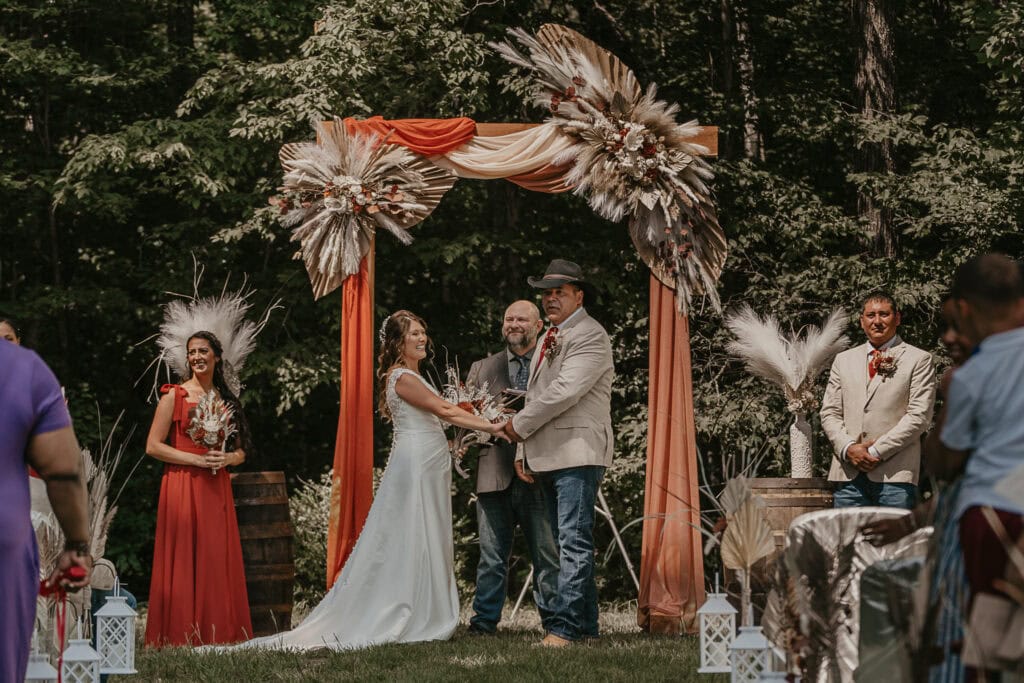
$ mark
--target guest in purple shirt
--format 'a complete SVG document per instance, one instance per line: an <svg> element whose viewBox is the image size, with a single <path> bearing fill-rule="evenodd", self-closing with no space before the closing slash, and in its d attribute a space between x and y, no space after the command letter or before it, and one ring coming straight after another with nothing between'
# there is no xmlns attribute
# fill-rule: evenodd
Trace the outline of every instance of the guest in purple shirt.
<svg viewBox="0 0 1024 683"><path fill-rule="evenodd" d="M89 552L88 517L81 454L58 383L52 372L35 353L0 338L0 666L0 681L24 681L39 589L38 553L31 521L27 465L31 465L46 483L48 497L68 542L47 582L52 585L60 582L66 590L77 590L88 584L92 562ZM86 569L84 578L74 581L61 577L72 565Z"/></svg>

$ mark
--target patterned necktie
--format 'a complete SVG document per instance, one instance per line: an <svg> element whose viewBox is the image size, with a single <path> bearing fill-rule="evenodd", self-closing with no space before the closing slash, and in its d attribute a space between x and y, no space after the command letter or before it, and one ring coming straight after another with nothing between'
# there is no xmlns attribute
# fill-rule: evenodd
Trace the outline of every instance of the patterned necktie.
<svg viewBox="0 0 1024 683"><path fill-rule="evenodd" d="M872 349L868 359L868 370L869 380L874 378L877 372L875 361L876 357L881 355L881 351L877 349Z"/></svg>
<svg viewBox="0 0 1024 683"><path fill-rule="evenodd" d="M519 365L512 380L513 388L517 390L526 390L528 381L529 365L529 360L525 356L513 355L513 358Z"/></svg>

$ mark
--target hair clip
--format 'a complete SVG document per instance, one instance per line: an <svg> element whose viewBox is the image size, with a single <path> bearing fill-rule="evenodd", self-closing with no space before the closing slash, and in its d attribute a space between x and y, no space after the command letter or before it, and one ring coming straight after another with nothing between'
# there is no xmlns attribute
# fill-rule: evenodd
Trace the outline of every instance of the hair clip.
<svg viewBox="0 0 1024 683"><path fill-rule="evenodd" d="M388 323L390 319L390 315L383 320L383 321L379 330L378 335L378 339L381 346L383 346L385 342L386 334L386 328Z"/></svg>

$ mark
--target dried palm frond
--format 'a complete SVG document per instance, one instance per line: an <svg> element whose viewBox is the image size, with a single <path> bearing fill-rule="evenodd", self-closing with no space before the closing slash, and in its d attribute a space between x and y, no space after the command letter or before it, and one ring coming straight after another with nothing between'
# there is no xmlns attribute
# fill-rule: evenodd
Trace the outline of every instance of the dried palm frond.
<svg viewBox="0 0 1024 683"><path fill-rule="evenodd" d="M761 620L761 625L767 638L786 654L787 670L791 670L798 663L799 655L804 646L804 639L801 633L797 607L796 584L788 569L783 556L779 555L773 563L772 586L767 596L765 608Z"/></svg>
<svg viewBox="0 0 1024 683"><path fill-rule="evenodd" d="M40 561L40 578L47 577L55 565L64 548L65 539L55 517L52 513L45 514L37 512L32 512L32 522L36 537Z"/></svg>
<svg viewBox="0 0 1024 683"><path fill-rule="evenodd" d="M357 273L377 228L385 228L406 245L413 241L408 229L425 219L455 182L455 176L405 147L388 143L376 135L349 134L342 120L336 119L329 124L321 122L317 127L320 143L287 143L280 149L280 161L285 172L281 197L273 199L282 209L282 222L293 229L291 240L301 242L301 252L316 300L337 288L345 278Z"/></svg>
<svg viewBox="0 0 1024 683"><path fill-rule="evenodd" d="M800 617L800 629L806 641L806 645L800 654L805 680L820 680L819 676L829 664L835 662L839 631L844 621L845 610L842 596L835 595L829 580L836 575L831 556L822 546L817 537L812 534L806 537L795 553L786 555L792 571L799 577L795 585ZM837 676L826 679L836 681L842 680Z"/></svg>
<svg viewBox="0 0 1024 683"><path fill-rule="evenodd" d="M751 589L751 569L756 562L772 553L775 549L772 530L765 517L766 504L761 496L748 496L736 512L727 518L728 524L721 540L721 554L723 565L740 572L742 586L741 607L741 617L745 625L752 625L749 612Z"/></svg>
<svg viewBox="0 0 1024 683"><path fill-rule="evenodd" d="M114 438L124 416L123 410L105 435L100 430L99 439L100 447L96 456L87 448L81 451L83 476L86 484L90 553L94 563L104 557L111 524L118 510L117 503L124 488L145 457L141 455L116 490L112 490L112 485L135 430L133 425L115 445ZM32 511L32 522L36 537L40 560L40 579L49 576L65 547L65 538L55 515L51 512ZM48 633L48 641L54 648L59 640L53 615L54 601L42 598L36 604L43 631ZM87 604L87 590L72 596L69 603L76 612L84 612ZM70 630L75 622L72 618L66 627Z"/></svg>
<svg viewBox="0 0 1024 683"><path fill-rule="evenodd" d="M747 478L741 474L729 480L726 484L718 499L722 510L726 516L734 515L740 508L751 496L751 487Z"/></svg>
<svg viewBox="0 0 1024 683"><path fill-rule="evenodd" d="M769 453L766 444L757 450L742 447L734 451L730 450L722 453L716 467L710 470L701 457L697 457L699 485L699 492L709 505L701 505L699 510L701 525L700 531L707 539L704 549L704 554L709 555L719 543L726 519L736 511L749 494L749 479L756 476L761 464ZM711 476L718 476L726 481L720 490L717 483L711 480ZM734 490L728 494L724 490L729 486ZM733 479L741 480L731 484Z"/></svg>
<svg viewBox="0 0 1024 683"><path fill-rule="evenodd" d="M508 31L523 50L508 43L490 43L507 61L530 70L536 82L535 104L551 112L551 121L577 142L552 160L555 165L573 163L565 182L587 198L594 211L608 220L619 221L628 216L630 233L639 254L658 279L675 291L678 309L687 314L692 294L705 294L717 311L720 305L715 287L725 261L727 247L707 185L714 175L701 156L708 151L694 141L701 128L693 121L681 124L675 120L679 108L658 99L655 85L643 91L633 73L615 56L574 31L559 25L547 24L534 37L519 28Z"/></svg>

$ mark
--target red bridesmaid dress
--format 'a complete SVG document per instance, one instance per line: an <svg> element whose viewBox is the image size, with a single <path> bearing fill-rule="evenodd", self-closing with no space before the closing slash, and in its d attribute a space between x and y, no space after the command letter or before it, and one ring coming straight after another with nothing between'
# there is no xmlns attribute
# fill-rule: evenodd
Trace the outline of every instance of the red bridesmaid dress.
<svg viewBox="0 0 1024 683"><path fill-rule="evenodd" d="M145 641L147 646L188 645L237 642L253 637L238 526L228 470L213 474L210 469L165 463L158 506L154 555ZM186 432L195 403L188 401L188 391L178 385L163 385L160 393L175 392L175 402L169 445L180 450L200 455L208 449L196 445Z"/></svg>

